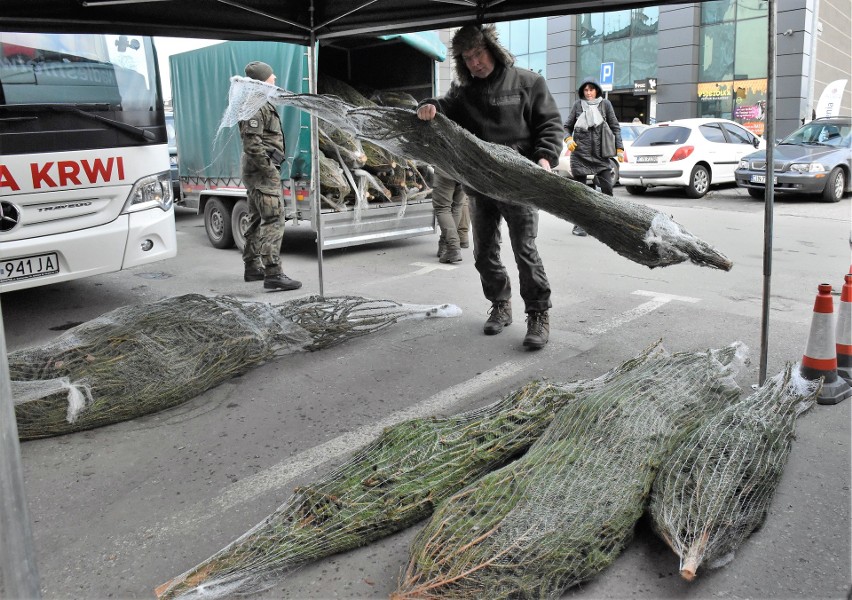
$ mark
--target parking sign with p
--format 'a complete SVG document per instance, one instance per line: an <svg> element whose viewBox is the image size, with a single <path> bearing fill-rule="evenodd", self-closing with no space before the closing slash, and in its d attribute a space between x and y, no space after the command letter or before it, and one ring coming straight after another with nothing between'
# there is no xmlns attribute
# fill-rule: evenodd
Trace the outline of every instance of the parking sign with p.
<svg viewBox="0 0 852 600"><path fill-rule="evenodd" d="M614 62L609 62L607 63L601 63L600 81L601 89L604 91L610 91L613 89L614 77Z"/></svg>

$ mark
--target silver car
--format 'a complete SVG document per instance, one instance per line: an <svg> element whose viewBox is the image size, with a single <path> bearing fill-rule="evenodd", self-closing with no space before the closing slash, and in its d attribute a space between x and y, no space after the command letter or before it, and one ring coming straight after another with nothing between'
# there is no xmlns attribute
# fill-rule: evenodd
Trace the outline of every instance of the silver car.
<svg viewBox="0 0 852 600"><path fill-rule="evenodd" d="M852 117L828 117L811 121L779 142L774 148L774 190L776 194L806 194L819 195L824 202L839 202L845 193L852 191ZM742 157L735 172L737 185L746 189L753 198L763 198L766 190L766 152L762 150Z"/></svg>

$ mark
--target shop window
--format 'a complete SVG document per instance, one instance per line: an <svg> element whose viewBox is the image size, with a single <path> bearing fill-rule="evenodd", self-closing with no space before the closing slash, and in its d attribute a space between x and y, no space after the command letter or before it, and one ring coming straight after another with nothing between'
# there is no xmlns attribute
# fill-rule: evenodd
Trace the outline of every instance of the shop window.
<svg viewBox="0 0 852 600"><path fill-rule="evenodd" d="M590 46L586 46L578 48L577 57L577 70L576 74L578 82L588 77L594 77L596 80L600 75L600 66L603 61L603 44L595 44Z"/></svg>
<svg viewBox="0 0 852 600"><path fill-rule="evenodd" d="M609 12L604 14L604 40L610 40L624 38L630 36L631 18L631 10Z"/></svg>
<svg viewBox="0 0 852 600"><path fill-rule="evenodd" d="M731 80L734 75L734 43L735 23L726 23L717 25L701 27L701 63L699 69L699 81L710 81ZM762 60L767 61L765 52L762 56Z"/></svg>
<svg viewBox="0 0 852 600"><path fill-rule="evenodd" d="M602 40L603 32L603 13L595 13L593 14L587 13L578 16L578 33L577 37L579 45L586 45L598 42Z"/></svg>
<svg viewBox="0 0 852 600"><path fill-rule="evenodd" d="M625 88L633 86L633 81L630 77L630 48L631 46L630 39L624 39L611 42L605 42L603 45L603 62L610 62L614 63L614 75L613 88ZM595 77L598 77L600 72L600 64L598 64Z"/></svg>
<svg viewBox="0 0 852 600"><path fill-rule="evenodd" d="M547 51L547 18L538 18L529 20L529 52L532 54Z"/></svg>
<svg viewBox="0 0 852 600"><path fill-rule="evenodd" d="M736 14L737 0L709 0L701 3L701 21L702 25L707 25L731 21L736 18Z"/></svg>
<svg viewBox="0 0 852 600"><path fill-rule="evenodd" d="M632 81L652 77L656 77L657 67L658 40L657 36L639 36L631 39L630 70L630 74L629 79L632 85Z"/></svg>
<svg viewBox="0 0 852 600"><path fill-rule="evenodd" d="M642 36L654 34L658 31L659 7L645 7L632 10L632 26L631 28L633 36Z"/></svg>
<svg viewBox="0 0 852 600"><path fill-rule="evenodd" d="M767 65L768 45L767 39L768 21L766 17L757 19L741 20L736 22L736 46L734 56L734 65L735 79L754 79L767 77Z"/></svg>

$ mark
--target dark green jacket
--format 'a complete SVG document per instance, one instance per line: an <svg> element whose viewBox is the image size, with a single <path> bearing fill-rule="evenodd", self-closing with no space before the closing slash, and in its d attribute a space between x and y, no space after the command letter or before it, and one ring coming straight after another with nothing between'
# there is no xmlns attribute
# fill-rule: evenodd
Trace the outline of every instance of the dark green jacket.
<svg viewBox="0 0 852 600"><path fill-rule="evenodd" d="M508 146L535 162L540 158L547 158L552 168L557 165L564 135L559 111L543 77L531 71L511 66L505 66L496 61L494 72L485 79L472 78L467 82L452 88L445 97L426 101L436 105L441 112L482 140Z"/></svg>
<svg viewBox="0 0 852 600"><path fill-rule="evenodd" d="M253 188L268 194L278 194L281 190L280 163L276 164L270 156L276 153L279 157L284 157L285 142L280 118L274 106L267 102L250 118L239 123L240 133L243 147L242 162L242 176L243 184L248 188Z"/></svg>

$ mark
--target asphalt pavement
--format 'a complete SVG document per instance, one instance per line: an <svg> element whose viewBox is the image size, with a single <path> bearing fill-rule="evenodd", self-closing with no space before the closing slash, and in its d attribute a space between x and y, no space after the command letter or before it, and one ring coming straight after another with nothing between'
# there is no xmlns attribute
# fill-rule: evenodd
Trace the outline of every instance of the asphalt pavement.
<svg viewBox="0 0 852 600"><path fill-rule="evenodd" d="M751 361L736 379L747 394L758 381L764 289L769 289L767 370L770 377L801 357L808 338L817 284L828 281L838 290L850 265L850 197L835 205L798 199L776 199L772 264L764 260L764 204L729 186L694 201L665 190L634 199L619 187L615 195L661 209L734 260L734 269L723 272L686 264L652 270L627 261L593 238L571 236L571 224L542 213L538 246L552 286L551 341L541 352L526 352L521 345L525 330L516 272L508 247L503 254L514 285L514 323L498 336L481 335L487 311L469 249L462 263L444 266L436 260L437 235L324 252L321 285L325 295L354 295L427 305L453 303L463 310L458 318L405 322L327 350L290 355L231 380L178 407L131 421L85 432L22 443L22 460L44 598L154 598L153 588L206 559L273 512L295 487L329 471L389 424L414 416L455 413L488 403L534 379L565 381L598 376L660 339L670 351L701 350L741 341L751 349ZM628 549L604 573L564 594L566 598L812 599L849 598L852 563L850 524L850 404L850 399L834 406L817 406L799 418L792 453L765 523L723 568L701 571L692 584L678 576L678 560L642 519ZM320 292L320 272L312 233L306 224L287 228L282 258L286 274L305 283L297 292L264 293L261 283L242 283L240 254L235 250L214 250L205 239L202 217L184 211L177 216L179 252L177 258L141 268L43 288L3 294L0 300L8 351L51 340L68 328L114 308L191 292L277 302ZM316 599L389 597L407 563L408 546L419 525L363 548L323 559L282 579L258 598Z"/></svg>

